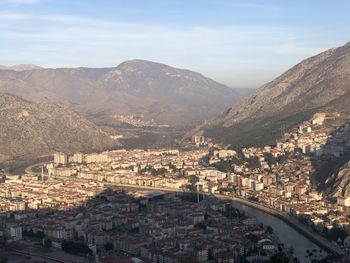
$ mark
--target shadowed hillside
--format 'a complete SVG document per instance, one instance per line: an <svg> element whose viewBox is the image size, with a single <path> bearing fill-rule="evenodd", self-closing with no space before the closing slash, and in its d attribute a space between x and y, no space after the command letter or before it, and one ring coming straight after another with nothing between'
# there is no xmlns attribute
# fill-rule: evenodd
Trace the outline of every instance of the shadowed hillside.
<svg viewBox="0 0 350 263"><path fill-rule="evenodd" d="M295 66L277 78L256 91L236 106L234 106L218 117L197 128L193 133L198 133L202 132L205 136L211 137L218 141L226 143L249 145L259 145L271 143L280 133L282 128L287 129L301 122L310 118L315 112L340 111L345 111L350 112L350 103L348 103L350 98L350 43L341 47L328 50L320 54L305 60Z"/></svg>
<svg viewBox="0 0 350 263"><path fill-rule="evenodd" d="M113 68L79 68L37 69L21 71L11 70L0 70L0 92L4 92L22 96L33 101L41 101L60 102L83 114L95 123L113 126L125 123L129 124L146 126L155 125L168 125L179 128L193 127L203 121L216 115L237 101L242 95L234 90L192 71L174 68L163 64L141 60L129 60Z"/></svg>
<svg viewBox="0 0 350 263"><path fill-rule="evenodd" d="M118 145L116 141L111 139L107 133L90 122L64 106L56 104L38 103L33 103L15 96L6 94L0 94L0 150L1 162L15 160L26 160L44 155L51 154L56 151L65 151L69 152L78 151L86 151L101 150L114 147Z"/></svg>

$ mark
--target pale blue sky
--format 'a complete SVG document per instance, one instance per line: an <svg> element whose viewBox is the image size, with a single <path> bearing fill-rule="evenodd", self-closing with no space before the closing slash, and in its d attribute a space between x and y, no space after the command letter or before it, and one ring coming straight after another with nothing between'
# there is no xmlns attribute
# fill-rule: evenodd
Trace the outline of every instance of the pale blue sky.
<svg viewBox="0 0 350 263"><path fill-rule="evenodd" d="M74 67L78 66L99 67L115 66L125 60L137 58L151 60L197 71L232 87L257 87L272 79L301 60L329 48L343 45L350 40L350 1L344 0L239 0L107 0L0 0L0 64L7 65L31 63L49 67Z"/></svg>

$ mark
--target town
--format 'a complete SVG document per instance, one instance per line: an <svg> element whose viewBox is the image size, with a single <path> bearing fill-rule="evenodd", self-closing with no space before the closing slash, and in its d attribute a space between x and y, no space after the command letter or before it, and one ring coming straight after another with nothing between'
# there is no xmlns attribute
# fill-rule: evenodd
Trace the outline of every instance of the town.
<svg viewBox="0 0 350 263"><path fill-rule="evenodd" d="M277 251L280 242L273 232L273 226L264 226L254 218L246 215L232 206L231 197L274 209L291 217L332 242L336 246L345 251L350 249L349 223L350 197L347 193L330 198L317 189L314 176L322 160L338 159L350 150L350 121L339 113L317 113L311 119L284 133L274 146L234 149L214 144L201 135L192 136L191 147L180 149L116 150L99 153L55 153L51 162L34 165L25 175L7 176L0 189L1 232L4 243L19 242L30 237L42 237L42 243L67 252L67 242L82 242L86 247L78 249L79 255L88 254L89 259L105 262L114 257L122 257L120 253L130 257L138 258L139 262L244 262L262 262Z"/></svg>

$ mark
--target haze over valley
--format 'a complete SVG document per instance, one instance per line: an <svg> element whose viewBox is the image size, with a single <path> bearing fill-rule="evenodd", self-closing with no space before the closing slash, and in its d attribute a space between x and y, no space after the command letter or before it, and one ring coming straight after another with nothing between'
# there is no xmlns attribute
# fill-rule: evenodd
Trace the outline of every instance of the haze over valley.
<svg viewBox="0 0 350 263"><path fill-rule="evenodd" d="M121 1L45 0L0 0L0 263L60 262L65 263L344 263L350 262L350 49L349 18L350 2L343 0L330 1L188 0Z"/></svg>

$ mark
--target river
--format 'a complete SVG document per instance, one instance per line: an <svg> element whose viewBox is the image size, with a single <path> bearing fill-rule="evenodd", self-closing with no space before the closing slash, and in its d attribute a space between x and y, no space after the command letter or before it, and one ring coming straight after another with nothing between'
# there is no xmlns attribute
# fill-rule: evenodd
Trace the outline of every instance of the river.
<svg viewBox="0 0 350 263"><path fill-rule="evenodd" d="M280 219L255 208L246 206L237 202L233 202L233 206L241 211L244 211L246 215L254 217L260 222L266 226L272 226L274 234L278 237L281 243L288 247L292 247L294 251L294 257L296 257L302 262L306 262L305 257L307 250L311 251L314 249L320 250L320 248L315 244L297 231L286 223ZM326 252L322 251L322 255L325 256Z"/></svg>

